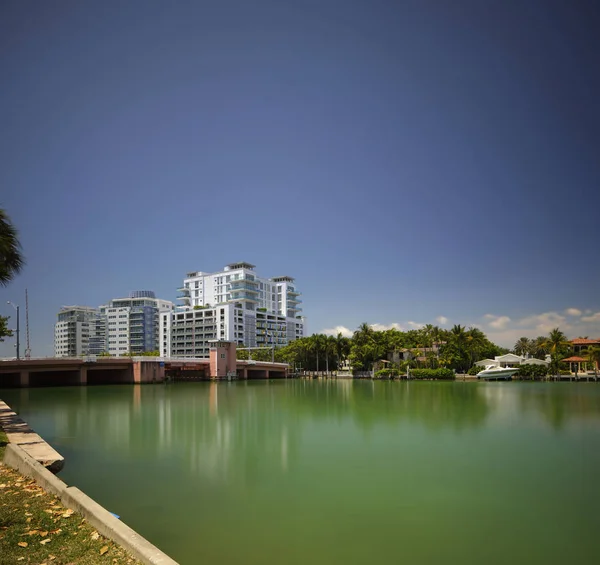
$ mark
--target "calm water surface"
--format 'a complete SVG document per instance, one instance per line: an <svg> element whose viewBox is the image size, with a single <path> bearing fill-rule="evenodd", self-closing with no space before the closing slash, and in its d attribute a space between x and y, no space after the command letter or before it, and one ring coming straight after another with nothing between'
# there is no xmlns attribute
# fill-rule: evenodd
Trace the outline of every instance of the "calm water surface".
<svg viewBox="0 0 600 565"><path fill-rule="evenodd" d="M280 564L323 564L404 563L409 565L468 564L595 564L600 562L600 386L595 384L453 383L422 383L288 380L284 381L1 390L0 395L67 458L61 477L70 484L76 485L184 565L202 563L259 565Z"/></svg>

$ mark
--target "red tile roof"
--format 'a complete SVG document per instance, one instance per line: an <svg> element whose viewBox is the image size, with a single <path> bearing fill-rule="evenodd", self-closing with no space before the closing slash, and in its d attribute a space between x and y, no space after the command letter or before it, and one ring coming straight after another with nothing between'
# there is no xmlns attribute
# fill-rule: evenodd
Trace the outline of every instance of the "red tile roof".
<svg viewBox="0 0 600 565"><path fill-rule="evenodd" d="M563 362L587 362L588 360L584 358L577 356L574 356L560 360Z"/></svg>
<svg viewBox="0 0 600 565"><path fill-rule="evenodd" d="M571 344L574 345L583 345L596 344L600 344L600 340L598 339L577 338L571 340Z"/></svg>

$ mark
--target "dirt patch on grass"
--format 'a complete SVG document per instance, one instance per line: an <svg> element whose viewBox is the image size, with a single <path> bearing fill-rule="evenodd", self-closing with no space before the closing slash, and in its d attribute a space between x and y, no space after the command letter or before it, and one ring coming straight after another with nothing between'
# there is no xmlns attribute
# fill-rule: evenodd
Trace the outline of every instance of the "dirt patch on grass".
<svg viewBox="0 0 600 565"><path fill-rule="evenodd" d="M24 477L12 469L0 463L0 565L34 564L39 565L141 565L139 561L130 556L119 546L103 537L78 514L64 507L56 497L45 492L31 479ZM3 454L2 439L3 434L0 430L0 460Z"/></svg>

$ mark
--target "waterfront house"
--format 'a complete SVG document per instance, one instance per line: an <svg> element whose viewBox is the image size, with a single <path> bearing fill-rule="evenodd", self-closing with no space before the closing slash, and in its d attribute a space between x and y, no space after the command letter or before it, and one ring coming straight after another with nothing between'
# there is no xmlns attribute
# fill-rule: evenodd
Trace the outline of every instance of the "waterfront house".
<svg viewBox="0 0 600 565"><path fill-rule="evenodd" d="M576 339L570 340L571 348L574 355L581 355L585 353L588 348L593 347L600 347L600 339L578 338L574 338Z"/></svg>
<svg viewBox="0 0 600 565"><path fill-rule="evenodd" d="M497 356L493 359L484 359L475 363L476 366L486 367L487 366L493 366L502 367L507 366L514 367L527 364L549 366L550 362L550 358L547 354L545 360L508 353L508 354Z"/></svg>
<svg viewBox="0 0 600 565"><path fill-rule="evenodd" d="M593 362L590 362L586 355L587 350L592 347L600 347L600 339L580 338L576 338L570 341L572 356L562 359L562 362L568 364L570 372L575 374L580 373L584 373L589 370L594 371L599 369L597 361Z"/></svg>

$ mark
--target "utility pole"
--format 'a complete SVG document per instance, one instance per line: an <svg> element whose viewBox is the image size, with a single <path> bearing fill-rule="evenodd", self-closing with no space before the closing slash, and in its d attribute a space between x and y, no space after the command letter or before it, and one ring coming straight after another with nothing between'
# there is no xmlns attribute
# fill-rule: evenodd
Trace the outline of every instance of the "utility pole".
<svg viewBox="0 0 600 565"><path fill-rule="evenodd" d="M29 320L28 297L28 292L26 288L25 292L26 302L26 343L25 358L30 360L31 354L30 341L29 324Z"/></svg>
<svg viewBox="0 0 600 565"><path fill-rule="evenodd" d="M11 301L7 301L7 304L9 304L15 308L17 316L16 333L16 357L18 361L20 358L20 326L19 317L20 319L19 310L19 306L11 302Z"/></svg>

